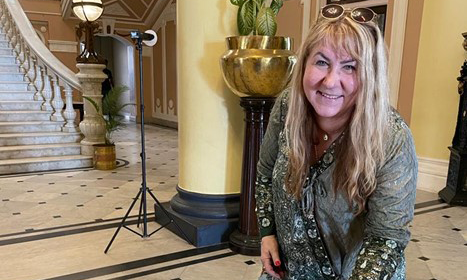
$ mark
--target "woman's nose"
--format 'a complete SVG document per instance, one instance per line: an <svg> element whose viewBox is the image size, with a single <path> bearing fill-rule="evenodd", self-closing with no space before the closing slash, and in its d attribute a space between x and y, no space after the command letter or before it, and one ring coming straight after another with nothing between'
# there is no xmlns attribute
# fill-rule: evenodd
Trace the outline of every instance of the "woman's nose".
<svg viewBox="0 0 467 280"><path fill-rule="evenodd" d="M327 88L332 88L336 86L336 85L339 81L339 74L334 69L330 69L326 74L323 81L323 85Z"/></svg>

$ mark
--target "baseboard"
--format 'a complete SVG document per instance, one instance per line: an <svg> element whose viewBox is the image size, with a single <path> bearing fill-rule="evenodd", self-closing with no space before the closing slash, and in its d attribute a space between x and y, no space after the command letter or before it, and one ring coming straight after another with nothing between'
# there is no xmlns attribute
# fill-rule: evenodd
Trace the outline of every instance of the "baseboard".
<svg viewBox="0 0 467 280"><path fill-rule="evenodd" d="M446 185L446 180L448 171L449 161L445 160L434 159L430 158L418 157L418 174L417 189L435 193L437 193L443 189Z"/></svg>

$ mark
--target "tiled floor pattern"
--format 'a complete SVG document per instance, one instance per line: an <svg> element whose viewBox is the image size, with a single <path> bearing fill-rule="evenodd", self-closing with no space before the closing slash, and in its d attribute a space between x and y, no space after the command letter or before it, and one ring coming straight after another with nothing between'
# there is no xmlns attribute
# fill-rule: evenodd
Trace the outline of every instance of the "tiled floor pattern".
<svg viewBox="0 0 467 280"><path fill-rule="evenodd" d="M0 218L3 225L0 229L0 280L36 280L41 279L66 280L89 279L97 280L114 279L188 280L193 279L256 279L261 269L259 258L244 256L233 253L224 245L195 249L165 228L148 238L143 239L125 229L121 229L107 255L103 253L117 227L139 189L141 183L140 138L139 127L130 124L125 130L117 133L117 155L120 167L112 171L81 170L41 174L26 174L19 176L7 176L0 178ZM436 194L420 191L417 195L416 215L412 227L412 239L406 251L408 265L407 280L445 279L450 280L467 279L467 207L450 207L438 201ZM178 175L177 146L177 131L153 126L146 126L147 170L148 185L161 202L168 201L175 193ZM137 203L130 214L128 224L135 229L139 204ZM148 209L151 219L153 214L152 199L148 197L149 204ZM160 226L150 221L148 232L152 231Z"/></svg>

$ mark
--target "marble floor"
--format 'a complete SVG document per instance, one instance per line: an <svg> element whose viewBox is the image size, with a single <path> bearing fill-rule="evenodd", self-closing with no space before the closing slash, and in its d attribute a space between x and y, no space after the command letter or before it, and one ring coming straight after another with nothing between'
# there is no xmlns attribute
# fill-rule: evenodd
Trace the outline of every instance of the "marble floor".
<svg viewBox="0 0 467 280"><path fill-rule="evenodd" d="M124 131L118 132L116 136L118 168L112 171L78 170L62 172L8 176L0 177L0 218L3 225L0 229L0 280L26 280L131 279L171 280L208 279L257 279L261 268L259 258L235 254L224 244L202 248L195 248L164 228L149 238L144 239L124 229L120 231L107 254L103 252L139 189L141 174L139 127L130 124ZM412 280L444 279L448 280L467 279L467 208L449 206L439 201L434 193L419 191L417 195L416 213L412 228L412 239L406 251L408 266L407 279ZM177 134L175 130L147 125L146 129L148 185L161 202L168 201L175 193L178 175L177 146ZM129 215L128 224L134 229L137 218L138 204ZM160 226L151 220L148 225L150 233ZM149 205L148 212L153 216L153 208Z"/></svg>

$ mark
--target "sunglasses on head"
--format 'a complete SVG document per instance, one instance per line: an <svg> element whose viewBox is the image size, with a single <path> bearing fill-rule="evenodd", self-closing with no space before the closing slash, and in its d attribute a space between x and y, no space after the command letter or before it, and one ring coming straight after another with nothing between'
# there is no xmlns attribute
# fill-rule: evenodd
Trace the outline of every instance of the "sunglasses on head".
<svg viewBox="0 0 467 280"><path fill-rule="evenodd" d="M377 14L372 10L368 8L356 8L349 10L348 8L347 10L342 6L338 4L330 4L325 6L321 10L321 16L326 19L331 20L336 20L340 18L346 14L346 12L350 12L350 18L354 21L360 23L366 23L372 21L376 18Z"/></svg>

